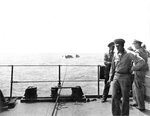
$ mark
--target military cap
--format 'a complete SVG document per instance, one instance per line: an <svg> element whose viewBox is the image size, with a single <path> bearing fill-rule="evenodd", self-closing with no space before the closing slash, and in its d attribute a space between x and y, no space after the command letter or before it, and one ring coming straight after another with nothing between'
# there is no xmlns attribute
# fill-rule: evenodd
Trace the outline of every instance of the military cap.
<svg viewBox="0 0 150 116"><path fill-rule="evenodd" d="M142 44L142 42L138 40L134 40L133 43L134 44L138 43L141 44Z"/></svg>
<svg viewBox="0 0 150 116"><path fill-rule="evenodd" d="M114 42L116 44L124 45L125 41L124 39L115 39Z"/></svg>
<svg viewBox="0 0 150 116"><path fill-rule="evenodd" d="M110 42L108 45L108 47L114 46L114 42Z"/></svg>

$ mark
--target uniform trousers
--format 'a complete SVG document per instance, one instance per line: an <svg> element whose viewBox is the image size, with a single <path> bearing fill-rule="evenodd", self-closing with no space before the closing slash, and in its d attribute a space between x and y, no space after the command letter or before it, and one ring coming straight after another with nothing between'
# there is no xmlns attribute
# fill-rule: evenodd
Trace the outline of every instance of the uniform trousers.
<svg viewBox="0 0 150 116"><path fill-rule="evenodd" d="M113 116L129 116L129 94L131 86L131 75L129 74L120 74L116 73L114 77L114 79L112 85L112 112ZM121 100L121 96L122 98L122 102L120 102Z"/></svg>
<svg viewBox="0 0 150 116"><path fill-rule="evenodd" d="M110 87L110 84L107 84L107 83L109 79L109 72L106 76L105 74L105 82L104 80L105 84L102 98L105 100L107 99Z"/></svg>
<svg viewBox="0 0 150 116"><path fill-rule="evenodd" d="M145 91L144 81L145 75L145 71L135 71L134 74L135 75L133 85L133 98L135 102L138 106L139 109L145 109L144 95Z"/></svg>

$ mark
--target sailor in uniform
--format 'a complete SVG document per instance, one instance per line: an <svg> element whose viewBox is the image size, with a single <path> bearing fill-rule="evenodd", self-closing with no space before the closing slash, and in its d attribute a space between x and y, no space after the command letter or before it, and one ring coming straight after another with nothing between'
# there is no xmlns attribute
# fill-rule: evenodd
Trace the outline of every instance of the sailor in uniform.
<svg viewBox="0 0 150 116"><path fill-rule="evenodd" d="M104 72L104 80L105 78L104 83L105 84L103 94L101 103L102 101L102 103L106 102L108 95L110 87L109 83L108 85L107 83L109 79L109 74L111 65L112 59L114 55L114 42L110 42L108 45L109 49L109 52L107 53L105 53L104 58L104 63L105 67Z"/></svg>
<svg viewBox="0 0 150 116"><path fill-rule="evenodd" d="M145 109L144 94L144 84L145 74L148 69L148 63L147 65L148 55L145 49L141 46L142 42L138 40L134 40L133 44L135 48L135 51L134 52L138 54L140 56L145 60L145 64L144 65L140 70L134 71L134 75L133 88L133 98L135 102L133 105L134 106L136 106L139 110L144 111Z"/></svg>
<svg viewBox="0 0 150 116"><path fill-rule="evenodd" d="M125 41L124 39L116 39L115 41L114 39L115 46L118 52L118 53L115 54L113 58L111 67L110 72L110 77L108 82L110 85L110 83L113 79L112 88L112 112L113 116L129 116L129 94L131 87L131 72L134 71L141 69L141 68L145 63L144 59L138 55L132 54L133 53L129 53L124 49L124 45ZM134 61L135 62L136 61L135 65L132 65ZM121 100L121 96L122 98L122 102L120 102Z"/></svg>

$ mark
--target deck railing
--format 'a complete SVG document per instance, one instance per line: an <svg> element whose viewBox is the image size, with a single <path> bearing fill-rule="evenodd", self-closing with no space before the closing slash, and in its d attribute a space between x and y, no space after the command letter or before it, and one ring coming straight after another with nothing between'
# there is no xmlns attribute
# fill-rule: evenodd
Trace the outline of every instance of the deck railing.
<svg viewBox="0 0 150 116"><path fill-rule="evenodd" d="M100 95L100 81L102 80L100 76L101 70L101 65L0 65L0 67L11 67L11 73L10 88L10 98L14 96L12 96L13 90L13 84L18 83L37 83L41 82L39 83L50 82L58 82L58 86L60 86L63 80L62 80L61 75L61 68L66 66L67 67L76 67L74 66L83 67L97 67L97 80L92 80L93 79L87 80L64 80L66 82L95 82L97 81L97 95L95 96L99 97ZM37 81L39 80L35 81L15 81L14 78L14 67L58 67L58 78L57 80L43 81Z"/></svg>

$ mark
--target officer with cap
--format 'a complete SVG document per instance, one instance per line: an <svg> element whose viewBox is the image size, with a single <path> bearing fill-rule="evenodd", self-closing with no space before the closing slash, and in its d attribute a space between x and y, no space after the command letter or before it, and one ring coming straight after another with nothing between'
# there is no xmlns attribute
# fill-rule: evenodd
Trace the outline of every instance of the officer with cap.
<svg viewBox="0 0 150 116"><path fill-rule="evenodd" d="M114 40L114 42L117 46L118 45L124 46L125 40L123 39L118 39Z"/></svg>
<svg viewBox="0 0 150 116"><path fill-rule="evenodd" d="M140 47L142 43L142 42L138 40L135 39L133 42L133 44L139 44Z"/></svg>
<svg viewBox="0 0 150 116"><path fill-rule="evenodd" d="M103 94L101 103L102 101L102 103L106 102L108 95L110 87L109 83L108 85L107 83L109 79L109 74L111 65L112 59L114 55L114 42L110 42L108 45L109 49L108 53L105 53L104 58L104 63L105 67L104 72L104 80L105 78L104 85L105 83Z"/></svg>
<svg viewBox="0 0 150 116"><path fill-rule="evenodd" d="M148 69L148 63L147 65L148 55L145 49L141 46L142 42L138 40L134 40L133 42L134 48L135 46L135 50L134 52L138 54L140 56L145 60L145 63L141 70L135 71L134 72L133 90L133 98L135 102L133 105L134 106L136 106L139 110L144 111L145 109L144 94L144 82L145 74Z"/></svg>
<svg viewBox="0 0 150 116"><path fill-rule="evenodd" d="M145 64L144 59L137 55L135 55L131 53L127 53L127 52L124 47L125 41L124 39L116 39L115 41L114 39L115 46L118 52L115 54L113 58L109 76L110 76L108 83L110 84L113 79L112 88L112 112L113 116L129 116L129 94L131 86L131 72L137 70L138 70ZM136 64L134 65L132 65L135 60L136 62ZM122 102L120 102L121 100L121 96L122 98ZM120 107L121 105L121 109ZM121 103L123 104L120 104Z"/></svg>

